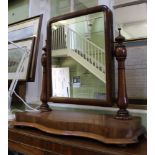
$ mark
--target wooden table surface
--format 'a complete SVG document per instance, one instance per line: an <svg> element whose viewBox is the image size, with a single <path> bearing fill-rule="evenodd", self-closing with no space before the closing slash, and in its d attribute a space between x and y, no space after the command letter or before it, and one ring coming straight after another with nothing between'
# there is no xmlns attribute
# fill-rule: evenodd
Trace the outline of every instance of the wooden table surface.
<svg viewBox="0 0 155 155"><path fill-rule="evenodd" d="M136 144L131 144L126 146L106 145L100 142L93 140L85 138L74 137L58 136L50 134L44 133L35 129L22 127L14 127L10 126L9 128L8 135L9 143L8 141L9 149L15 151L22 153L26 155L146 155L147 149L147 145L146 140L147 139L143 138L140 139L140 143Z"/></svg>

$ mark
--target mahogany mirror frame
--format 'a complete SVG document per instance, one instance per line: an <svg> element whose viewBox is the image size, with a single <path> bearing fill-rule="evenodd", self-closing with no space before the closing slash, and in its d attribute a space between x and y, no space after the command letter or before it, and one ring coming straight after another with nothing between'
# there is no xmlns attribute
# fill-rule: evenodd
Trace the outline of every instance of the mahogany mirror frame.
<svg viewBox="0 0 155 155"><path fill-rule="evenodd" d="M73 104L82 105L104 106L111 106L113 105L114 97L114 59L113 54L114 56L113 49L113 24L112 13L110 9L107 6L103 5L99 5L101 6L97 6L90 8L74 12L59 16L51 18L48 22L47 27L47 33L46 50L47 54L46 69L47 74L46 83L46 94L47 100L48 102L61 103ZM61 97L50 97L52 96L52 92L51 71L51 66L52 62L51 57L52 45L51 47L52 37L51 24L58 21L63 20L69 19L94 13L98 13L96 12L103 12L104 14L104 21L105 41L105 48L106 74L106 100L92 99L71 98Z"/></svg>

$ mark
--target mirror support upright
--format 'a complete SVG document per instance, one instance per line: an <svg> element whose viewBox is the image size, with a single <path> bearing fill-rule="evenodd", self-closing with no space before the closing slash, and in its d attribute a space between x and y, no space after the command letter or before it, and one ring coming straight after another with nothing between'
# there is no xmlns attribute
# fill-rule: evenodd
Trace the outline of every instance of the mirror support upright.
<svg viewBox="0 0 155 155"><path fill-rule="evenodd" d="M115 42L116 40L117 44L115 48L115 55L116 59L118 62L118 92L117 105L119 108L118 113L117 111L116 119L124 119L122 120L127 119L127 120L132 118L131 117L129 114L129 113L127 109L128 105L128 100L126 87L126 83L125 68L125 60L127 55L127 51L125 45L123 45L123 43L125 40L125 38L121 35L120 31L121 31L120 27L118 30L119 30L119 35L120 36L116 37Z"/></svg>
<svg viewBox="0 0 155 155"><path fill-rule="evenodd" d="M47 73L47 53L46 44L44 48L43 46L44 53L42 55L41 61L43 68L43 74L42 85L42 89L40 99L42 102L41 106L40 107L40 111L43 112L47 112L52 110L50 109L48 104L47 101L48 103L47 94L47 76L48 78Z"/></svg>

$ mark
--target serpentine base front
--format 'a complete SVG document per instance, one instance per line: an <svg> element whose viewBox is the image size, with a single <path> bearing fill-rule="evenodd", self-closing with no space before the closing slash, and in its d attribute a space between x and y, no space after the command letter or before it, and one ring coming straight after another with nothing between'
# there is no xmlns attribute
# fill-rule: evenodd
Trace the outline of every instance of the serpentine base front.
<svg viewBox="0 0 155 155"><path fill-rule="evenodd" d="M58 135L74 136L91 138L107 144L126 144L137 143L138 141L138 137L143 134L144 134L145 130L144 129L141 125L141 121L140 117L134 117L130 120L118 120L113 117L115 116L107 115L103 115L88 113L80 112L58 111L54 110L50 112L20 112L16 113L16 120L11 123L12 125L17 126L21 126L32 127L40 130L47 133Z"/></svg>

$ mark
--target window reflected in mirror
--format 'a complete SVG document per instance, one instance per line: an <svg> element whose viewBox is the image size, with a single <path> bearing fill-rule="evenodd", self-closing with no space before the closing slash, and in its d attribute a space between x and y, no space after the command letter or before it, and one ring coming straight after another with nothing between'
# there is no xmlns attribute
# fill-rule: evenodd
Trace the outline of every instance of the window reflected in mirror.
<svg viewBox="0 0 155 155"><path fill-rule="evenodd" d="M106 88L105 51L105 43L104 20L104 12L99 12L74 18L59 21L52 24L52 69L52 96L57 97L83 98L90 99L106 99Z"/></svg>

